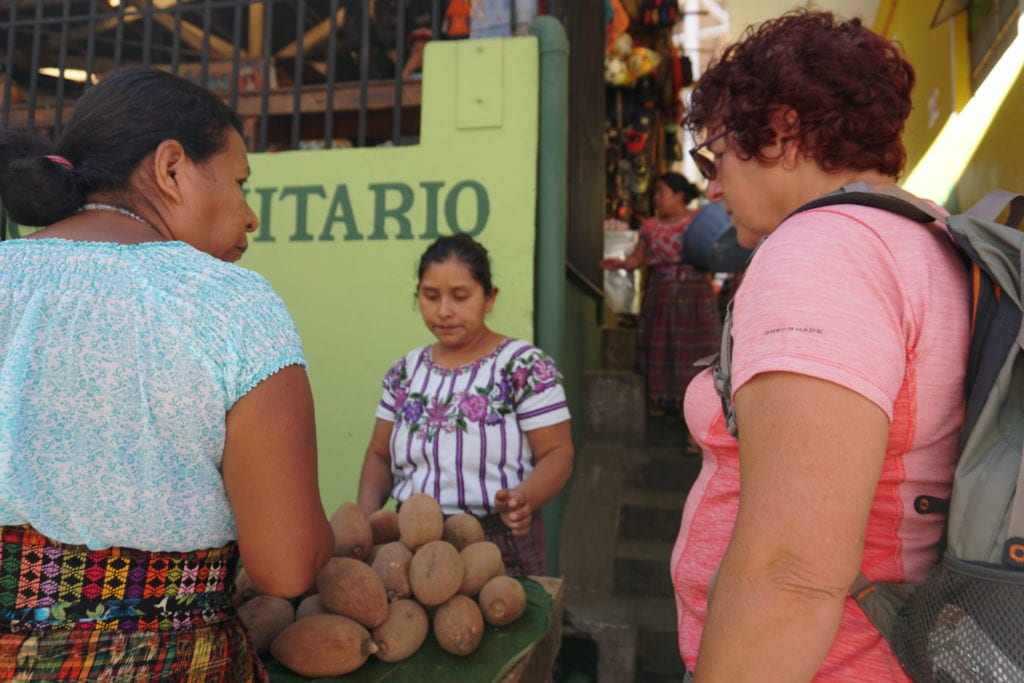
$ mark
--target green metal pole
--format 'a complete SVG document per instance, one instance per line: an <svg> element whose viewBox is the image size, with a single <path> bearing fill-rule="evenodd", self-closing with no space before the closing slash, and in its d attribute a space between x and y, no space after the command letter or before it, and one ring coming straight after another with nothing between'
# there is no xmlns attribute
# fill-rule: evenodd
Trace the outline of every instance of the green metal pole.
<svg viewBox="0 0 1024 683"><path fill-rule="evenodd" d="M540 16L531 23L531 31L539 40L539 128L536 273L535 302L535 325L537 345L558 361L564 352L566 227L567 219L568 69L569 46L567 36L560 22L551 16ZM560 526L566 495L564 490L543 509L546 534L547 568L549 574L558 575L560 537Z"/></svg>
<svg viewBox="0 0 1024 683"><path fill-rule="evenodd" d="M563 352L565 288L565 228L567 219L568 75L568 41L563 27L554 17L540 16L531 23L531 30L539 40L540 64L539 128L536 286L535 295L537 344L558 361Z"/></svg>

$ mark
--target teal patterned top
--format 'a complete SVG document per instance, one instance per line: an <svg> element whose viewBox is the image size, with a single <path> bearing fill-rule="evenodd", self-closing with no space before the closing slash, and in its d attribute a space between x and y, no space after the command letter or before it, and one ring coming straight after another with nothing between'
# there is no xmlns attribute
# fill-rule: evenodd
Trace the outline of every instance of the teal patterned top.
<svg viewBox="0 0 1024 683"><path fill-rule="evenodd" d="M0 243L0 525L29 524L52 539L97 549L118 546L154 551L185 551L223 545L236 537L233 517L220 474L227 410L263 379L289 365L305 365L300 339L284 304L262 276L212 257L181 242L156 242L133 245L53 239L18 239Z"/></svg>

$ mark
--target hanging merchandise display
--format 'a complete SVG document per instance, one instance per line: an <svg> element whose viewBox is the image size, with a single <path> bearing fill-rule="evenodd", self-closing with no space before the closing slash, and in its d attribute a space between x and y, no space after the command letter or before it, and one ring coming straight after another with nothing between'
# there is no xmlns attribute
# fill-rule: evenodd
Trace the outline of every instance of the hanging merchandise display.
<svg viewBox="0 0 1024 683"><path fill-rule="evenodd" d="M680 89L692 81L688 60L671 43L671 27L681 18L674 0L606 0L607 27L604 71L607 95L605 141L607 178L606 217L627 221L634 229L653 212L654 179L683 158L678 125L682 115ZM624 18L630 20L627 27L623 25Z"/></svg>
<svg viewBox="0 0 1024 683"><path fill-rule="evenodd" d="M445 25L443 31L444 35L448 38L468 38L470 33L469 24L472 9L470 0L451 0L449 3L445 13Z"/></svg>
<svg viewBox="0 0 1024 683"><path fill-rule="evenodd" d="M619 36L626 32L630 23L631 18L620 0L605 0L606 36L606 49L609 49Z"/></svg>
<svg viewBox="0 0 1024 683"><path fill-rule="evenodd" d="M470 27L470 38L505 37L512 35L526 35L529 26L538 13L538 5L537 0L516 0L513 4L508 0L472 0ZM513 11L515 16L513 21Z"/></svg>
<svg viewBox="0 0 1024 683"><path fill-rule="evenodd" d="M643 25L656 28L671 27L681 19L678 7L677 0L643 0L640 4L640 15Z"/></svg>

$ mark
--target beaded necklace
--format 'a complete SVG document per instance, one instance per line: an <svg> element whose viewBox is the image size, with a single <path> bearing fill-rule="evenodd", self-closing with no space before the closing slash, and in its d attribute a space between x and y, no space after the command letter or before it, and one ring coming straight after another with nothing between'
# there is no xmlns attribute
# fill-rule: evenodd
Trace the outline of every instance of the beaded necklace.
<svg viewBox="0 0 1024 683"><path fill-rule="evenodd" d="M126 208L114 205L102 203L85 203L80 210L81 212L92 211L107 211L119 214L137 221L150 228L155 230L154 226L141 216Z"/></svg>

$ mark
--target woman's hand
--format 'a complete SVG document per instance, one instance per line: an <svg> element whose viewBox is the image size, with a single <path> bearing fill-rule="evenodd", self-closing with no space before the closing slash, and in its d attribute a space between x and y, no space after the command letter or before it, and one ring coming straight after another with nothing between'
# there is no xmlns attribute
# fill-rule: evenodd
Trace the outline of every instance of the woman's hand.
<svg viewBox="0 0 1024 683"><path fill-rule="evenodd" d="M603 270L613 270L626 268L626 263L625 259L612 257L600 260L598 263L599 268Z"/></svg>
<svg viewBox="0 0 1024 683"><path fill-rule="evenodd" d="M570 421L532 430L525 434L535 460L535 466L530 475L516 488L498 490L494 502L503 522L516 537L529 535L533 516L561 490L571 475L574 450L572 445Z"/></svg>
<svg viewBox="0 0 1024 683"><path fill-rule="evenodd" d="M633 250L626 258L610 257L602 259L598 262L599 268L606 270L623 269L632 270L642 267L646 259L646 248L643 236L641 235L636 244Z"/></svg>
<svg viewBox="0 0 1024 683"><path fill-rule="evenodd" d="M533 510L525 493L517 489L501 489L495 495L494 503L499 512L502 521L514 536L525 536L529 534L532 521Z"/></svg>

